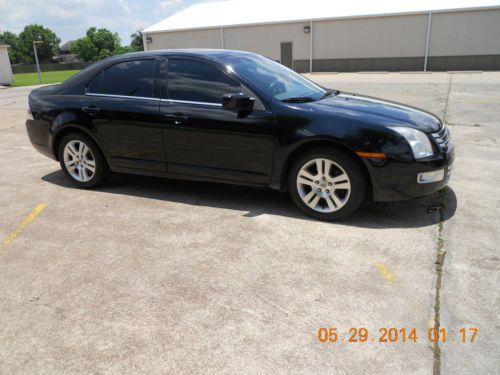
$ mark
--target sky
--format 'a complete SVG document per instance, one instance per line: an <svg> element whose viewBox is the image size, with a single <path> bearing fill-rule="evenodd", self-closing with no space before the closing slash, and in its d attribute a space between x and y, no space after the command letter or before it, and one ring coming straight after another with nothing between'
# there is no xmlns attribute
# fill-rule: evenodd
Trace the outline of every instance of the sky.
<svg viewBox="0 0 500 375"><path fill-rule="evenodd" d="M0 32L7 31L20 33L26 24L37 23L49 28L55 32L61 39L62 43L84 36L87 29L93 26L99 28L103 27L119 34L123 45L128 45L130 41L130 35L138 29L142 29L155 23L195 3L207 1L208 0L0 0Z"/></svg>

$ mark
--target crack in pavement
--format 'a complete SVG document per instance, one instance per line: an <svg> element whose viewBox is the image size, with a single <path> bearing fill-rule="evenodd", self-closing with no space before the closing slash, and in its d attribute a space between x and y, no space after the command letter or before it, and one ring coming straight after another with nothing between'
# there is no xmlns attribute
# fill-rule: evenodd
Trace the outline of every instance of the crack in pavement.
<svg viewBox="0 0 500 375"><path fill-rule="evenodd" d="M449 99L451 94L452 87L452 83L454 74L450 74L450 78L449 78L447 94L445 103L445 107L443 113L443 118L444 122L448 125L456 125L449 122L447 116L449 103Z"/></svg>
<svg viewBox="0 0 500 375"><path fill-rule="evenodd" d="M436 247L436 258L435 265L436 277L435 290L434 313L434 317L433 328L439 333L441 323L440 316L440 291L442 284L442 275L446 253L445 248L445 241L443 237L444 222L445 218L444 212L445 206L445 196L446 192L440 189L439 194L439 208L438 237ZM433 353L434 357L433 362L433 375L441 375L441 351L439 345L439 339L433 343Z"/></svg>
<svg viewBox="0 0 500 375"><path fill-rule="evenodd" d="M435 266L436 278L435 289L434 312L433 327L438 333L441 325L440 310L440 291L442 284L442 276L446 252L445 249L445 242L443 235L445 216L444 214L446 193L443 189L438 192L439 196L438 206L436 208L439 213L438 232L438 236L436 244L436 257ZM439 346L439 335L432 347L433 351L433 375L441 375L441 350ZM451 94L454 74L450 74L447 93L443 115L444 123L450 126L457 125L457 124L449 122L447 118L450 98Z"/></svg>

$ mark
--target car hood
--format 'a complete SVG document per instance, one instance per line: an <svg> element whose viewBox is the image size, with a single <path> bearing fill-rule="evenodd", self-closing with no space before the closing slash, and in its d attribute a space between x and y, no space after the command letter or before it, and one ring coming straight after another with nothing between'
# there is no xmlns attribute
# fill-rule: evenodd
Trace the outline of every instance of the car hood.
<svg viewBox="0 0 500 375"><path fill-rule="evenodd" d="M420 109L394 102L383 100L377 98L342 92L337 94L316 102L306 103L315 110L337 113L343 112L351 116L355 113L356 115L367 114L376 119L379 124L388 126L392 125L399 126L403 123L410 127L429 133L435 132L439 130L441 126L441 122L437 116Z"/></svg>

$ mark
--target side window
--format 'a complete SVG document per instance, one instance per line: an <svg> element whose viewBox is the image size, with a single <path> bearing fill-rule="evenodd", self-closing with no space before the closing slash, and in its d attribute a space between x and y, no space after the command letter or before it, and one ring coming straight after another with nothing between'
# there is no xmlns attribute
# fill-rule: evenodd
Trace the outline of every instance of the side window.
<svg viewBox="0 0 500 375"><path fill-rule="evenodd" d="M119 63L108 68L95 77L89 84L87 88L87 92L94 93L126 96L149 97L153 97L153 91L154 69L155 64L154 60L139 60L135 61L130 61Z"/></svg>
<svg viewBox="0 0 500 375"><path fill-rule="evenodd" d="M202 62L189 60L168 60L167 76L168 98L175 100L180 100L200 102L215 103L220 104L222 99L223 94L241 92L243 88L239 82L230 77L211 65Z"/></svg>
<svg viewBox="0 0 500 375"><path fill-rule="evenodd" d="M101 72L91 80L87 87L87 92L92 93L101 93L102 82L103 72Z"/></svg>

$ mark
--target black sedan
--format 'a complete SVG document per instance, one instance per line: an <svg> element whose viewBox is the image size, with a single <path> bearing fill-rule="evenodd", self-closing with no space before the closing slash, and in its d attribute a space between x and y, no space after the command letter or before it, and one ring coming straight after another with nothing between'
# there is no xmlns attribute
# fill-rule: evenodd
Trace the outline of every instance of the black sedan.
<svg viewBox="0 0 500 375"><path fill-rule="evenodd" d="M111 172L120 172L268 187L289 192L296 205L309 215L319 219L334 220L353 213L366 198L381 201L404 200L433 193L447 184L454 156L453 147L447 129L436 116L425 111L396 103L323 88L270 59L249 52L222 50L164 50L122 55L97 62L61 84L36 89L29 96L30 117L26 123L30 140L37 150L59 162L63 171L73 183L82 188L91 188L102 184Z"/></svg>

